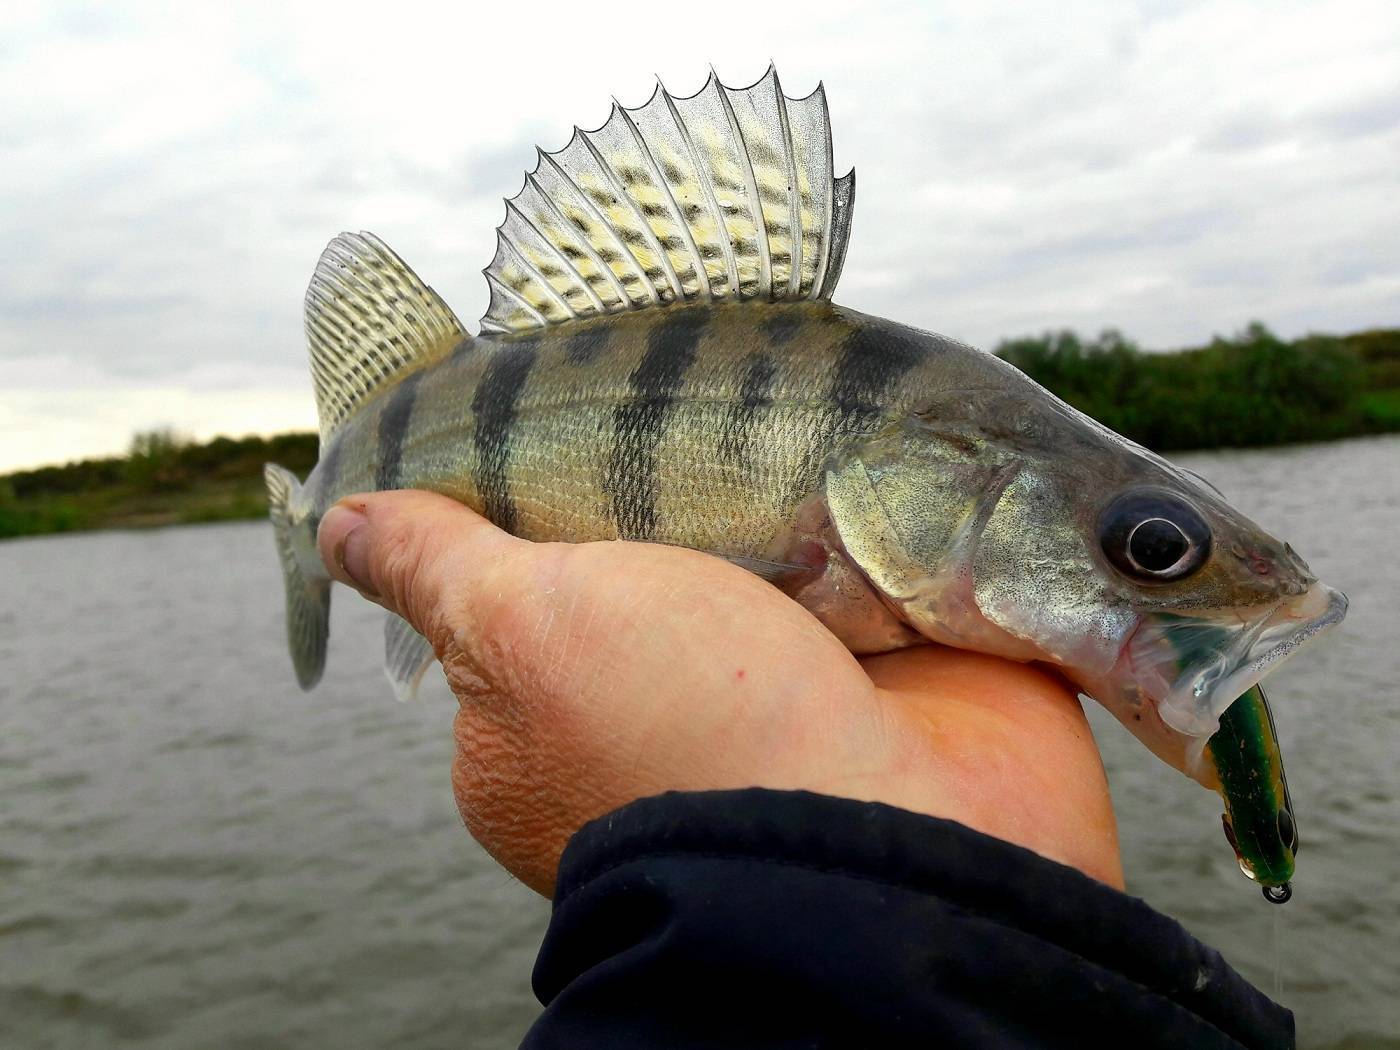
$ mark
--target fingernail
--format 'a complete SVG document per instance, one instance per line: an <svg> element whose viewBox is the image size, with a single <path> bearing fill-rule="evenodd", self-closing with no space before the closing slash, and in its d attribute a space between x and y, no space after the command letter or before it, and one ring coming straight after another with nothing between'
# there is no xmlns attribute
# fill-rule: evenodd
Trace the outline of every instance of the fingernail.
<svg viewBox="0 0 1400 1050"><path fill-rule="evenodd" d="M361 512L343 506L336 506L329 509L321 521L320 530L340 535L333 545L333 558L338 574L350 582L363 593L372 596L377 596L378 592L373 586L369 570L369 532L367 520Z"/></svg>

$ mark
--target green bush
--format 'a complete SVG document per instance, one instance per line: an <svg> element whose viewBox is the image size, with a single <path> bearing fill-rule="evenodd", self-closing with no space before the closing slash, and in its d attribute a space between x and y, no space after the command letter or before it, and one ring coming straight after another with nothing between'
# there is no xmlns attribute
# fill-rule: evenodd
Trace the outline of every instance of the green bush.
<svg viewBox="0 0 1400 1050"><path fill-rule="evenodd" d="M1113 330L1087 341L1069 330L1003 342L995 352L1070 403L1135 441L1158 450L1258 445L1326 439L1378 429L1399 429L1365 400L1377 371L1349 337L1311 336L1285 343L1256 321L1231 338L1217 338L1207 347L1173 353L1144 353ZM1387 362L1391 346L1372 339L1372 359Z"/></svg>
<svg viewBox="0 0 1400 1050"><path fill-rule="evenodd" d="M86 521L73 500L45 502L36 506L27 506L18 503L0 504L0 538L9 538L69 531L86 527Z"/></svg>
<svg viewBox="0 0 1400 1050"><path fill-rule="evenodd" d="M135 487L151 492L170 491L188 487L193 477L181 457L185 443L169 427L136 433L132 438L125 468L126 479Z"/></svg>

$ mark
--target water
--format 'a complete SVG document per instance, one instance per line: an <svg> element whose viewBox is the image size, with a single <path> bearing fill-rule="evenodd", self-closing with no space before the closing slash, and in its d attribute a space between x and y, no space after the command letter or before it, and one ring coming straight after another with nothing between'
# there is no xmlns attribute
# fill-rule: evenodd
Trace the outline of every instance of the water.
<svg viewBox="0 0 1400 1050"><path fill-rule="evenodd" d="M449 786L451 700L439 679L418 705L395 705L378 670L379 615L344 592L338 595L327 680L314 695L296 691L282 641L280 583L267 526L239 524L0 543L0 1045L32 1047L514 1046L538 1009L527 982L548 906L496 868L461 829ZM1303 841L1293 902L1274 908L1239 873L1219 826L1219 801L1152 758L1111 719L1091 711L1110 768L1130 888L1219 949L1254 982L1297 1010L1304 1047L1400 1047L1400 762L1400 640L1395 629L1400 568L1394 545L1400 510L1400 437L1285 449L1186 456L1240 507L1289 538L1323 578L1350 594L1353 612L1344 627L1270 682Z"/></svg>
<svg viewBox="0 0 1400 1050"><path fill-rule="evenodd" d="M1292 901L1272 906L1242 880L1220 828L1217 797L1192 787L1160 763L1143 763L1131 738L1096 707L1090 713L1106 759L1119 819L1129 888L1209 942L1260 988L1274 990L1273 911L1280 912L1278 938L1279 999L1296 1012L1303 1047L1400 1048L1400 763L1400 558L1395 553L1400 516L1400 437L1388 437L1279 449L1195 454L1178 458L1213 481L1237 507L1290 541L1318 575L1351 598L1346 623L1267 681L1282 747L1301 840Z"/></svg>
<svg viewBox="0 0 1400 1050"><path fill-rule="evenodd" d="M339 596L330 666L319 692L303 696L291 680L277 609L280 589L269 529L251 523L0 543L0 726L0 1047L139 1047L514 1046L536 1011L528 976L548 906L497 868L463 832L449 785L452 701L443 684L419 705L395 704L377 664L381 622L366 603Z"/></svg>

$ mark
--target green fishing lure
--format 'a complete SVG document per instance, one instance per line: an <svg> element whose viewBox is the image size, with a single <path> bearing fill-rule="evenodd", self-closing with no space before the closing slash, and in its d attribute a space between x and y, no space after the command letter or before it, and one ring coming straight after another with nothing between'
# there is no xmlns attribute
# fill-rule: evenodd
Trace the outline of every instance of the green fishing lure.
<svg viewBox="0 0 1400 1050"><path fill-rule="evenodd" d="M1290 898L1299 835L1271 710L1261 685L1255 685L1225 710L1220 719L1220 729L1210 738L1205 751L1217 774L1226 811L1222 818L1225 832L1244 874L1261 885L1266 900L1282 904Z"/></svg>

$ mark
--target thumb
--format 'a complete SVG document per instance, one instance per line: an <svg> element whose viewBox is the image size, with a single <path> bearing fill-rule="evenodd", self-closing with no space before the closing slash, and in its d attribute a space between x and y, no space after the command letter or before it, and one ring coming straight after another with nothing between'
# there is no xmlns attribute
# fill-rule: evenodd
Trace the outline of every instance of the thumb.
<svg viewBox="0 0 1400 1050"><path fill-rule="evenodd" d="M467 625L457 621L469 611L468 598L472 595L500 595L502 582L511 577L502 570L531 549L527 542L510 536L464 505L446 497L425 492L408 490L351 495L330 508L320 522L317 537L318 550L331 576L407 620L436 646L448 630Z"/></svg>

